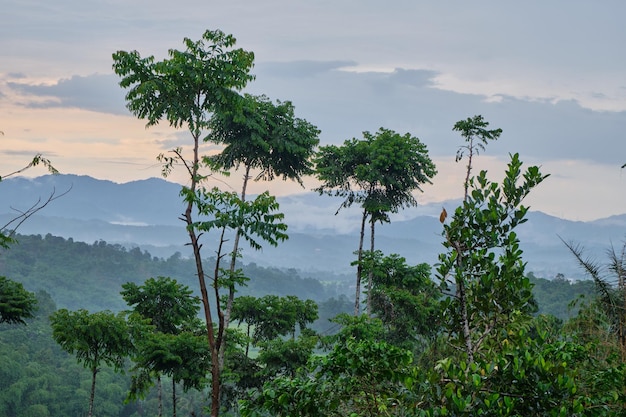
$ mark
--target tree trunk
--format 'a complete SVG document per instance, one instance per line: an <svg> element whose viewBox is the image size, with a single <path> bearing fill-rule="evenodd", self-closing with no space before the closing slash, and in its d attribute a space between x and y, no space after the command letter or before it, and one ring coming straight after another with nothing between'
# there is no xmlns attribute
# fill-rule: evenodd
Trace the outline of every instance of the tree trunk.
<svg viewBox="0 0 626 417"><path fill-rule="evenodd" d="M473 351L473 345L471 337L471 332L467 308L467 299L465 289L464 280L458 280L457 285L457 294L458 294L461 313L462 328L465 345L465 349L468 356L468 363L470 364L474 362Z"/></svg>
<svg viewBox="0 0 626 417"><path fill-rule="evenodd" d="M363 247L364 239L364 235L365 225L367 217L367 212L364 208L363 212L361 225L360 232L360 238L358 251L357 268L356 281L355 304L354 315L358 316L360 312L360 289L362 273L363 268L362 267Z"/></svg>
<svg viewBox="0 0 626 417"><path fill-rule="evenodd" d="M235 293L235 287L232 283L229 288L227 303L224 315L225 328L229 327ZM231 259L229 271L230 271L231 275L235 272L238 249L240 237L240 229L238 228L235 233L233 248L231 255ZM251 168L249 164L247 164L244 176L241 194L241 201L245 203L246 195L247 185ZM219 365L220 369L223 369L224 362L225 348L223 341L219 354Z"/></svg>
<svg viewBox="0 0 626 417"><path fill-rule="evenodd" d="M91 370L92 370L92 379L90 396L89 405L88 417L92 417L93 415L94 401L95 395L96 379L96 375L98 371L97 367L93 366Z"/></svg>
<svg viewBox="0 0 626 417"><path fill-rule="evenodd" d="M213 322L209 302L202 259L200 250L201 245L193 227L193 219L192 215L194 206L193 200L189 200L183 218L186 224L192 247L200 289L206 324L209 348L211 352L212 367L211 374L212 390L211 399L211 417L218 417L220 407L219 402L221 389L219 368L218 364L219 358L213 326ZM190 192L195 194L198 185L199 177L199 135L194 135L193 165L188 167L191 179ZM219 296L216 301L219 302Z"/></svg>
<svg viewBox="0 0 626 417"><path fill-rule="evenodd" d="M368 318L371 316L371 294L373 283L372 285L373 275L373 268L370 268L368 273L367 294L366 305ZM370 251L373 257L375 249L375 226L374 215L371 219L370 242Z"/></svg>
<svg viewBox="0 0 626 417"><path fill-rule="evenodd" d="M172 401L173 413L173 417L177 417L177 405L176 388L176 384L174 378L172 378Z"/></svg>
<svg viewBox="0 0 626 417"><path fill-rule="evenodd" d="M162 386L160 373L157 377L157 382L158 402L158 417L162 417L162 411L163 407L162 402Z"/></svg>

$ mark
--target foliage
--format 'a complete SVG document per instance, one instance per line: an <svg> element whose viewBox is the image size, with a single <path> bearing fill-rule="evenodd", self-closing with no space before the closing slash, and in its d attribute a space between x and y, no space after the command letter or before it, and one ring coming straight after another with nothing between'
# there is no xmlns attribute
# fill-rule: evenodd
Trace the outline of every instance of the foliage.
<svg viewBox="0 0 626 417"><path fill-rule="evenodd" d="M598 305L603 311L611 324L611 331L615 336L619 342L622 352L622 360L626 360L626 241L619 252L612 246L608 252L609 262L607 265L601 265L593 260L583 258L583 249L579 246L567 242L566 245L584 270L592 277L598 297Z"/></svg>
<svg viewBox="0 0 626 417"><path fill-rule="evenodd" d="M275 198L267 192L261 193L251 201L244 201L234 192L224 192L215 187L209 190L202 188L197 193L191 194L188 189L183 192L186 201L191 201L197 209L200 215L209 219L194 222L191 226L200 232L207 232L213 229L223 230L239 230L239 234L249 243L252 248L258 250L262 248L261 243L258 238L267 242L274 246L288 238L286 234L287 226L283 221L285 215L277 211L279 206Z"/></svg>
<svg viewBox="0 0 626 417"><path fill-rule="evenodd" d="M144 398L147 390L153 383L150 372L169 375L174 383L182 382L184 391L192 388L197 389L202 389L205 382L205 376L210 369L209 354L206 344L206 338L196 332L183 331L176 334L157 332L145 333L137 342L137 354L133 359L137 364L133 377L129 398L133 399Z"/></svg>
<svg viewBox="0 0 626 417"><path fill-rule="evenodd" d="M545 416L591 416L622 415L625 381L624 367L596 361L594 347L563 338L547 318L539 317L527 328L511 332L503 342L503 349L489 357L480 357L471 363L462 360L458 362L450 358L440 360L431 375L420 383L424 395L419 400L425 405L417 415L424 416L487 415L492 416L517 416L522 415Z"/></svg>
<svg viewBox="0 0 626 417"><path fill-rule="evenodd" d="M186 126L192 134L197 135L208 126L209 114L215 110L215 106L223 104L232 99L233 91L243 88L253 77L248 73L252 66L254 57L253 53L234 48L237 39L218 30L213 31L207 30L199 41L193 41L188 38L184 38L185 50L181 51L172 49L168 51L169 58L155 62L154 56L142 58L138 52L117 51L113 56L113 68L116 74L122 77L120 87L129 89L126 97L128 109L140 119L147 119L148 126L156 125L163 119L167 120L171 126L177 128Z"/></svg>
<svg viewBox="0 0 626 417"><path fill-rule="evenodd" d="M445 300L450 332L461 334L470 361L490 332L498 333L500 328L520 314L530 314L534 309L531 287L525 274L518 240L513 228L524 221L527 208L519 205L528 192L545 178L539 172L537 167L530 167L524 175L524 183L518 186L521 163L516 155L512 155L502 186L487 180L485 170L475 179L470 179L471 195L455 212L452 222L444 226L446 254L441 254L438 275L444 284L451 274L458 291L455 298ZM474 318L470 323L468 318Z"/></svg>
<svg viewBox="0 0 626 417"><path fill-rule="evenodd" d="M74 312L62 309L52 314L50 318L53 331L52 337L64 350L71 354L75 354L77 361L87 368L91 370L92 376L91 392L89 398L89 416L93 416L96 381L96 375L100 366L105 363L116 371L123 371L125 358L131 353L134 347L131 339L128 325L122 314L116 315L108 311L90 313L84 309Z"/></svg>
<svg viewBox="0 0 626 417"><path fill-rule="evenodd" d="M302 185L302 175L312 174L311 158L318 141L319 130L305 120L295 117L292 102L273 103L264 96L254 96L247 94L239 97L237 104L223 108L213 114L210 124L211 135L209 140L226 146L219 154L203 157L203 161L211 168L229 170L244 165L244 176L240 198L243 205L246 199L247 185L252 170L259 170L255 179L272 180L276 177L294 180ZM250 242L249 233L243 226L235 229L229 273L231 277L236 275L236 261L239 254L239 241L242 236ZM229 284L224 316L224 326L228 327L230 323L236 289L235 282L231 279ZM251 242L252 248L259 249L261 245ZM271 245L278 243L270 240ZM280 239L284 238L274 233ZM265 235L271 239L271 235Z"/></svg>
<svg viewBox="0 0 626 417"><path fill-rule="evenodd" d="M68 354L53 340L49 317L57 308L48 293L37 292L38 308L26 326L6 324L0 327L0 357L2 361L0 368L0 416L16 416L27 415L33 410L39 410L41 414L51 417L61 417L86 415L86 405L89 401L91 381L91 371L78 364L75 357ZM129 389L129 376L117 373L107 366L101 366L98 371L96 410L100 415L126 417L134 415L157 415L157 396L151 392L145 399L134 403L125 403L124 399ZM199 392L191 391L179 399L178 408L187 415L194 411L199 416L204 403ZM165 400L164 405L170 407L169 395Z"/></svg>
<svg viewBox="0 0 626 417"><path fill-rule="evenodd" d="M186 286L169 277L160 276L156 278L149 278L140 286L132 282L128 282L122 285L121 295L129 306L133 307L133 311L142 317L149 320L158 332L173 334L179 333L184 325L196 317L200 309L198 299L192 296L193 291Z"/></svg>
<svg viewBox="0 0 626 417"><path fill-rule="evenodd" d="M194 290L193 295L199 298L194 260L177 254L165 259L152 256L149 252L136 248L126 248L118 244L112 244L101 240L89 243L49 235L16 235L20 243L5 251L0 251L0 275L11 277L33 291L44 290L51 295L59 307L71 310L86 309L90 311L109 309L116 312L129 308L119 293L120 286L128 281L142 286L146 277L163 275L170 277ZM251 264L240 265L243 275L252 278L247 287L240 288L240 294L261 297L268 294L283 296L294 295L304 299L310 298L321 302L336 294L331 286L326 286L319 281L328 277L323 272L308 278L309 273ZM214 269L216 259L208 257L205 261L209 269Z"/></svg>
<svg viewBox="0 0 626 417"><path fill-rule="evenodd" d="M247 165L245 177L246 182L250 167L261 168L263 175L271 177L275 174L289 177L302 174L307 165L306 160L293 160L309 155L317 137L301 138L302 133L317 136L317 129L299 120L293 120L292 108L287 105L277 109L258 99L255 105L265 104L272 118L268 122L276 128L268 132L256 130L247 120L251 113L238 93L254 77L249 74L255 55L241 49L234 49L235 38L220 31L206 31L200 41L194 42L185 38L186 51L169 50L170 58L156 63L153 57L143 58L136 52L119 51L113 55L115 72L122 77L121 86L129 89L126 97L129 110L139 118L148 120L148 127L164 119L174 128L186 127L191 135L192 149L191 156L186 156L182 148L172 150L172 156L159 155L158 159L163 163L163 176L168 175L176 164L182 164L188 175L188 185L183 187L181 195L187 206L181 219L185 222L193 251L204 314L211 357L211 415L216 417L220 413L221 386L226 346L225 337L236 286L244 283L246 278L235 266L240 235L254 248L261 249L259 238L274 245L287 238L281 214L277 214L278 204L268 193L263 193L249 204L245 201L245 183L241 197L217 189L207 190L202 183L208 176L203 169L212 169L218 165L232 166L242 162ZM231 134L240 139L245 136L231 130L251 127L250 140L257 140L256 133L269 133L263 139L272 141L270 158L252 154L253 146L245 151L250 158L241 162L242 153L234 146L230 147L225 159L217 160L200 155L200 141L228 141ZM200 236L213 229L220 230L216 253L216 262L211 282L207 286L204 261L201 252ZM226 272L220 265L224 252L225 234L227 230L235 230L235 242L231 257L231 268ZM225 315L221 303L220 290L225 286L229 292ZM209 288L213 289L213 300L209 299ZM252 113L262 113L258 107Z"/></svg>
<svg viewBox="0 0 626 417"><path fill-rule="evenodd" d="M440 291L431 279L431 268L427 263L414 266L407 265L405 259L397 255L383 256L382 252L378 251L373 253L367 251L364 255L364 271L369 272L372 280L371 301L373 314L383 322L386 330L386 340L392 344L409 348L418 344L425 338L433 338L438 331Z"/></svg>
<svg viewBox="0 0 626 417"><path fill-rule="evenodd" d="M436 172L435 166L428 154L427 147L417 138L409 134L401 135L391 130L381 128L375 134L363 132L364 140L353 139L344 141L342 146L331 145L321 146L315 159L317 178L323 183L315 189L318 193L342 197L344 200L339 209L349 207L354 203L361 205L362 213L359 245L358 250L355 304L355 315L358 315L360 308L360 288L362 276L362 262L365 221L370 217L371 227L371 251L374 251L374 226L377 221L389 221L387 213L394 213L405 207L417 205L413 192L421 189L421 184L430 183Z"/></svg>
<svg viewBox="0 0 626 417"><path fill-rule="evenodd" d="M25 290L22 284L8 279L0 275L0 323L16 323L25 324L25 319L32 318L35 310L37 301L35 295Z"/></svg>
<svg viewBox="0 0 626 417"><path fill-rule="evenodd" d="M16 323L25 324L24 319L32 318L37 300L33 294L25 290L21 283L10 280L4 276L0 276L0 324L5 323ZM40 198L26 210L19 211L19 214L0 227L0 248L8 249L11 244L16 243L15 234L21 224L52 201L60 197L53 192L43 203ZM0 182L4 179L21 173L29 169L38 165L42 165L47 168L50 173L54 174L59 173L50 161L41 154L36 154L30 162L24 167L13 172L0 177ZM0 135L5 134L0 131Z"/></svg>
<svg viewBox="0 0 626 417"><path fill-rule="evenodd" d="M552 315L565 322L577 314L580 306L577 302L578 299L594 298L594 284L592 280L584 280L571 282L565 279L548 279L535 277L532 273L527 274L532 287L533 296L537 303L538 307L537 314Z"/></svg>
<svg viewBox="0 0 626 417"><path fill-rule="evenodd" d="M254 399L241 402L241 413L243 417L268 416L363 416L398 415L395 410L404 409L400 395L405 391L405 382L410 382L411 377L409 369L411 362L411 353L382 341L368 340L358 340L351 338L344 343L338 343L328 355L312 357L308 366L294 377L280 376L267 383Z"/></svg>
<svg viewBox="0 0 626 417"><path fill-rule="evenodd" d="M265 380L276 377L278 375L285 375L294 376L298 370L306 365L315 348L318 343L318 337L314 332L305 330L298 337L285 340L281 338L275 338L259 343L260 348L257 360L262 367L259 373Z"/></svg>
<svg viewBox="0 0 626 417"><path fill-rule="evenodd" d="M532 296L532 288L524 272L524 264L521 257L522 253L514 228L524 222L528 208L520 204L530 191L546 178L536 166L531 166L522 174L519 154L512 155L501 184L488 180L486 171L481 171L477 177L470 178L468 185L470 190L461 206L456 209L450 222L444 225L444 245L446 252L440 255L437 273L444 289L449 289L449 279L455 286L456 290L453 296L444 300L444 323L450 334L457 337L467 356L470 363L483 344L491 339L496 343L507 324L520 318L526 317L536 309Z"/></svg>
<svg viewBox="0 0 626 417"><path fill-rule="evenodd" d="M255 328L250 340L255 344L264 341L269 341L279 336L294 335L298 324L301 331L305 329L311 323L317 319L317 305L311 300L303 301L294 296L279 297L274 295L267 295L258 299L253 297L247 296L236 298L233 307L233 321L237 321L241 324L245 322L248 329Z"/></svg>
<svg viewBox="0 0 626 417"><path fill-rule="evenodd" d="M416 201L411 192L421 189L421 184L430 183L431 178L436 174L436 168L428 156L427 148L419 139L408 134L401 135L391 130L381 128L374 134L363 131L363 140L353 139L344 141L342 146L331 145L321 146L315 159L317 176L323 183L315 190L321 193L345 198L341 208L348 207L355 203L361 204L371 213L376 211L395 212L404 207L415 205Z"/></svg>
<svg viewBox="0 0 626 417"><path fill-rule="evenodd" d="M469 182L473 165L473 159L474 155L479 155L480 151L484 151L486 146L489 141L494 141L498 139L502 133L502 129L498 129L488 130L489 123L485 121L481 115L476 115L470 118L456 122L452 131L459 131L467 144L459 147L457 151L455 160L458 162L463 159L464 155L467 154L468 158L465 181L464 180L465 199L468 196Z"/></svg>
<svg viewBox="0 0 626 417"><path fill-rule="evenodd" d="M311 159L315 147L318 143L319 130L304 119L295 117L293 104L288 101L274 103L264 96L245 95L239 97L237 105L231 106L213 114L210 123L211 141L226 146L219 154L204 158L213 167L227 170L238 169L241 164L245 169L245 177L248 177L251 169L259 170L255 179L272 180L277 177L294 180L302 185L302 176L312 173ZM241 194L245 195L245 187Z"/></svg>
<svg viewBox="0 0 626 417"><path fill-rule="evenodd" d="M197 317L200 308L198 299L192 296L192 291L187 287L168 277L149 278L141 287L131 282L122 285L123 289L121 293L126 302L133 307L133 312L141 318L147 320L152 326L141 326L141 333L137 335L133 359L135 363L129 399L144 398L147 391L153 383L152 375L156 375L159 386L159 401L161 404L161 374L169 375L172 379L173 414L176 415L176 383L182 382L185 391L192 387L198 389L202 388L204 377L209 368L208 363L208 352L205 339L192 331L202 326Z"/></svg>

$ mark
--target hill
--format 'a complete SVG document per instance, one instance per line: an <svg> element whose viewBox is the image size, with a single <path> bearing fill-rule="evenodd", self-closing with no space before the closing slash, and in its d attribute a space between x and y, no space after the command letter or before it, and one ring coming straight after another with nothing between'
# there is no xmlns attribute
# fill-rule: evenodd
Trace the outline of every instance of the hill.
<svg viewBox="0 0 626 417"><path fill-rule="evenodd" d="M147 250L154 256L166 258L179 251L184 257L189 255L184 228L178 217L182 211L182 204L179 197L180 185L156 178L120 184L84 176L66 175L48 175L32 179L12 178L0 182L0 222L8 220L18 210L22 210L53 192L70 191L25 223L18 231L23 234L50 234L89 243L101 240L129 248L138 247L142 250ZM310 192L277 198L289 228L290 239L276 248L266 247L260 252L244 249L245 262L255 262L260 265L299 269L303 271L319 272L350 273L350 262L357 245L358 210L342 210L338 215L334 215L341 201ZM626 224L626 214L590 222L575 222L531 211L527 222L519 227L518 232L528 269L538 276L550 278L563 273L569 280L586 278L561 240L576 242L585 247L589 256L603 259L607 248L622 241ZM442 248L441 227L437 217L442 205L438 203L405 211L391 222L377 227L377 247L387 253L399 253L411 263L435 263ZM453 207L459 202L446 202L446 207Z"/></svg>

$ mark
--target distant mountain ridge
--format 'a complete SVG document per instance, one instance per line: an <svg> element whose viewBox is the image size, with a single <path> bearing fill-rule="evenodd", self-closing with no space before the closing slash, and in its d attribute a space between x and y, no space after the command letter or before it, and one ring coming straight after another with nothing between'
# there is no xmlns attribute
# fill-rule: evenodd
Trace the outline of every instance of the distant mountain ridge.
<svg viewBox="0 0 626 417"><path fill-rule="evenodd" d="M188 256L185 230L179 218L184 208L179 195L181 185L156 178L120 184L87 176L67 175L48 175L32 179L18 177L0 181L0 223L4 224L18 210L25 210L40 198L44 199L54 191L58 194L71 190L64 196L56 200L19 228L21 234L49 234L92 243L99 240L131 247L138 246L159 257L167 257L177 251ZM305 270L344 272L351 270L350 263L358 243L356 232L359 222L359 210L345 210L334 216L341 201L309 192L277 198L282 212L285 213L290 239L275 248L266 245L260 253L245 248L244 261L261 264ZM588 222L576 222L558 218L539 212L529 212L528 221L517 229L528 270L540 277L551 278L562 272L566 277L580 279L584 275L560 239L572 241L586 248L588 255L602 262L606 260L605 252L610 245L621 246L626 230L626 214ZM442 250L441 225L437 217L442 203L419 206L402 215L414 217L406 220L394 219L391 223L377 226L377 247L387 253L399 253L412 263L426 262L432 264L437 263L437 256ZM459 202L448 202L445 206L454 208ZM213 255L210 248L205 253L209 256Z"/></svg>

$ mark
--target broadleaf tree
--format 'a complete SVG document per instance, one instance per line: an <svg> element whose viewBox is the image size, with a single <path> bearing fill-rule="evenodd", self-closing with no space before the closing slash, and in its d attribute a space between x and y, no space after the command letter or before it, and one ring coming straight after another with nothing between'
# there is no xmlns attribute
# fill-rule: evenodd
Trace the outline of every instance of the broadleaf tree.
<svg viewBox="0 0 626 417"><path fill-rule="evenodd" d="M524 198L548 176L541 174L538 166L530 166L522 173L522 164L518 154L511 155L503 181L499 184L488 179L485 169L473 178L470 173L473 167L473 156L489 140L499 137L501 130L486 131L488 124L479 116L455 124L455 130L460 130L468 145L464 147L468 152L469 158L464 185L464 201L455 211L449 223L444 223L444 246L447 250L440 255L437 273L444 289L448 289L451 281L456 291L449 297L444 299L445 323L451 335L455 335L461 343L470 364L474 361L474 357L485 342L499 336L504 327L516 317L529 318L535 306L530 283L524 272L525 265L514 228L526 221L527 206L522 205ZM463 154L457 154L458 162Z"/></svg>
<svg viewBox="0 0 626 417"><path fill-rule="evenodd" d="M417 138L408 133L402 135L392 130L381 128L375 133L363 132L363 139L346 140L341 146L333 145L321 146L315 158L316 174L322 184L314 190L320 193L345 198L337 211L355 204L360 205L362 210L359 245L357 252L357 264L355 303L355 315L360 313L360 295L363 268L362 264L365 227L368 217L371 223L371 241L370 250L374 252L374 224L378 221L387 221L389 213L395 213L403 208L417 205L417 201L413 193L421 190L421 186L430 182L437 172L435 165L429 157L427 147Z"/></svg>
<svg viewBox="0 0 626 417"><path fill-rule="evenodd" d="M219 154L208 157L206 162L215 168L228 171L232 169L243 168L243 181L240 196L242 203L246 201L247 186L254 170L255 174L254 180L271 180L278 178L295 181L302 185L302 177L313 172L311 159L318 141L319 130L304 119L296 117L293 104L288 101L274 103L266 97L246 94L238 98L239 104L214 113L210 121L211 141L225 146ZM229 273L234 276L238 257L241 231L237 229L234 236ZM225 326L229 325L235 292L235 286L230 284L225 312Z"/></svg>
<svg viewBox="0 0 626 417"><path fill-rule="evenodd" d="M161 154L158 158L163 164L163 174L167 177L175 166L182 165L188 176L188 183L180 192L185 204L185 210L181 217L186 225L194 257L206 324L208 344L211 352L211 416L217 416L220 412L221 375L226 325L222 307L220 289L229 288L232 282L239 284L246 280L240 273L230 274L219 266L224 254L225 232L237 230L255 249L260 249L262 240L274 245L288 237L276 200L267 193L262 193L252 202L243 201L236 194L205 186L215 167L205 155L201 155L200 144L213 140L209 122L216 113L241 105L238 93L254 77L249 73L253 65L254 53L235 47L237 39L218 30L207 30L200 41L185 40L185 51L170 50L168 59L156 62L153 56L142 58L138 52L119 51L113 54L114 70L122 79L120 86L129 89L126 97L129 110L138 117L147 120L150 127L165 119L173 128L187 128L191 137L191 156L187 155L182 147L173 149L170 154ZM201 237L211 230L220 231L217 246L217 262L212 276L206 272L201 251L202 246ZM209 288L214 294L209 298ZM207 286L207 276L211 281Z"/></svg>
<svg viewBox="0 0 626 417"><path fill-rule="evenodd" d="M88 417L94 416L94 403L96 384L96 377L100 366L104 364L111 367L118 372L124 372L124 361L132 352L134 348L130 330L123 313L115 314L109 311L90 313L86 310L70 311L66 309L61 309L53 313L50 318L53 331L53 338L65 351L76 356L78 362L82 363L84 367L90 370L92 376L89 400Z"/></svg>
<svg viewBox="0 0 626 417"><path fill-rule="evenodd" d="M132 282L128 282L122 285L121 295L126 302L141 318L149 321L153 330L146 332L138 343L134 359L137 373L133 376L134 382L129 398L141 397L149 386L151 381L151 374L156 373L158 389L159 415L161 415L162 403L161 373L174 376L180 373L186 363L198 363L202 360L195 360L184 352L195 352L189 348L194 341L194 335L186 330L194 325L200 308L198 299L193 296L193 291L186 286L169 277L160 276L156 278L149 278L141 285ZM172 377L173 414L176 415L176 378ZM203 357L205 352L198 351L198 356ZM203 371L204 367L199 367L197 371ZM199 385L194 382L187 385ZM182 346L181 352L176 350Z"/></svg>
<svg viewBox="0 0 626 417"><path fill-rule="evenodd" d="M22 284L6 278L0 275L0 323L16 324L14 323L25 324L25 319L32 318L36 308L37 300L34 294L24 289Z"/></svg>

